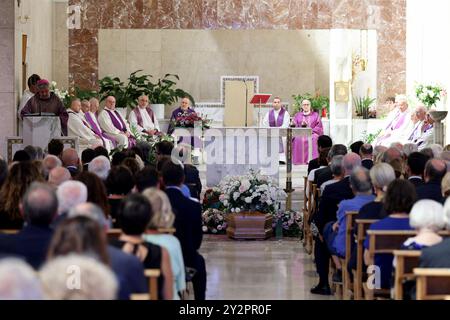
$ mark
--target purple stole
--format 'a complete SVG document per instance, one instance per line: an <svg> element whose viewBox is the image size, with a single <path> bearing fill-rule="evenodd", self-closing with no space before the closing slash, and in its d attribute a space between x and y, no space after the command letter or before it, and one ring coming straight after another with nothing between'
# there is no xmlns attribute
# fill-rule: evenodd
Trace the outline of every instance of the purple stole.
<svg viewBox="0 0 450 320"><path fill-rule="evenodd" d="M137 120L138 125L141 127L143 127L143 120L140 112L139 111L139 106L133 109L134 114L135 113ZM150 107L147 107L145 108L151 119L153 123L155 125L154 114L152 110Z"/></svg>
<svg viewBox="0 0 450 320"><path fill-rule="evenodd" d="M281 127L283 123L285 112L286 114L286 110L283 108L281 108L277 119L275 119L275 112L273 108L269 113L269 123L270 127ZM279 153L284 153L284 145L282 140L280 137L279 146Z"/></svg>
<svg viewBox="0 0 450 320"><path fill-rule="evenodd" d="M91 113L85 113L85 117L87 122L90 126L94 132L96 134L102 138L104 146L106 146L105 139L106 139L110 140L113 144L114 148L116 145L115 139L109 136L100 129L97 125L97 124L92 118L90 114Z"/></svg>
<svg viewBox="0 0 450 320"><path fill-rule="evenodd" d="M281 127L283 123L284 117L286 110L283 108L281 108L277 119L275 121L275 112L273 108L269 113L269 123L270 127Z"/></svg>
<svg viewBox="0 0 450 320"><path fill-rule="evenodd" d="M111 119L114 126L115 127L119 130L125 133L127 132L127 128L126 125L121 116L116 109L114 112L114 113L117 117L119 120L116 119L116 117L114 117L112 111L108 110L109 109L105 109L103 110L107 111ZM136 145L136 141L134 137L132 136L131 135L128 139L129 142L128 147L130 148Z"/></svg>

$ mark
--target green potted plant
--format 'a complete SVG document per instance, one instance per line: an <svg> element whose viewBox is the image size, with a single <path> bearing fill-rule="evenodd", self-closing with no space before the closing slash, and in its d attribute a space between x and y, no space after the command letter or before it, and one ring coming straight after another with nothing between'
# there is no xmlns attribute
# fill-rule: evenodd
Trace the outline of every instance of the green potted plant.
<svg viewBox="0 0 450 320"><path fill-rule="evenodd" d="M293 106L294 114L300 111L303 100L307 100L311 101L311 106L314 111L318 112L320 116L325 117L329 114L329 109L330 103L328 97L321 95L319 91L318 91L313 95L309 93L294 95L292 97L294 100Z"/></svg>
<svg viewBox="0 0 450 320"><path fill-rule="evenodd" d="M371 98L367 96L363 97L355 97L353 100L357 116L360 116L364 119L369 119L369 111L370 107L376 100L375 98Z"/></svg>
<svg viewBox="0 0 450 320"><path fill-rule="evenodd" d="M172 105L177 102L179 98L188 97L193 105L195 105L195 101L191 95L185 91L179 88L176 88L176 83L179 79L179 76L175 74L165 74L163 78L158 79L156 83L152 83L149 92L148 91L149 100L152 104L152 108L158 118L164 118L164 107Z"/></svg>

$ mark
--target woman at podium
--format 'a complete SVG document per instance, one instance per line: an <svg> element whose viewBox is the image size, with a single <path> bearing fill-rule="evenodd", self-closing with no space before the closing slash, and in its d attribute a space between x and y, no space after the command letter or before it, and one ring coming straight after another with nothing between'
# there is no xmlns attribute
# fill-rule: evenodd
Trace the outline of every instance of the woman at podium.
<svg viewBox="0 0 450 320"><path fill-rule="evenodd" d="M318 157L317 141L319 136L323 135L323 126L319 114L311 109L311 102L308 100L304 100L302 103L302 110L295 115L293 119L293 126L300 128L312 128L312 160ZM293 163L296 165L306 165L310 159L308 159L308 137L296 137L293 141Z"/></svg>

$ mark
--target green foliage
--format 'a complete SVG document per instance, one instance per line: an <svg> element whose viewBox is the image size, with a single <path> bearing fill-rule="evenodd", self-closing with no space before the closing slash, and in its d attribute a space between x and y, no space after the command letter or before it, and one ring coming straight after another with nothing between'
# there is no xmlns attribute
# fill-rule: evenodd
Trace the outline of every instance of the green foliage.
<svg viewBox="0 0 450 320"><path fill-rule="evenodd" d="M105 77L99 81L100 90L99 93L101 101L105 100L107 96L111 95L116 98L116 105L123 108L127 107L134 108L136 107L138 98L142 95L147 95L151 104L160 104L171 105L177 102L178 98L182 98L186 96L191 100L192 104L196 104L191 95L179 88L175 88L176 84L175 80L179 80L178 75L170 74L166 74L163 78L158 79L156 83L151 82L152 75L137 75L143 70L138 70L130 74L127 84L126 84L117 77Z"/></svg>
<svg viewBox="0 0 450 320"><path fill-rule="evenodd" d="M436 106L436 103L442 99L440 98L446 97L447 93L444 89L439 86L427 85L417 85L416 90L416 95L417 99L425 105L428 109L432 107L432 106Z"/></svg>
<svg viewBox="0 0 450 320"><path fill-rule="evenodd" d="M302 106L302 101L307 100L311 101L311 105L312 109L316 111L320 114L324 108L327 110L327 114L329 114L329 112L330 102L328 97L321 95L319 91L314 95L309 94L311 93L306 93L302 95L301 94L297 95L293 95L292 97L294 101L293 105L294 113L296 113L300 111Z"/></svg>
<svg viewBox="0 0 450 320"><path fill-rule="evenodd" d="M362 116L364 120L365 119L369 119L369 111L370 107L376 100L375 98L371 98L367 96L365 97L354 97L353 102L353 103L355 107L357 116Z"/></svg>
<svg viewBox="0 0 450 320"><path fill-rule="evenodd" d="M367 131L364 131L362 138L362 141L367 144L372 144L378 137L382 131L381 129L375 133L367 134Z"/></svg>
<svg viewBox="0 0 450 320"><path fill-rule="evenodd" d="M75 90L75 97L81 100L89 100L92 98L96 98L98 95L99 94L95 91L91 90L87 90L76 87Z"/></svg>

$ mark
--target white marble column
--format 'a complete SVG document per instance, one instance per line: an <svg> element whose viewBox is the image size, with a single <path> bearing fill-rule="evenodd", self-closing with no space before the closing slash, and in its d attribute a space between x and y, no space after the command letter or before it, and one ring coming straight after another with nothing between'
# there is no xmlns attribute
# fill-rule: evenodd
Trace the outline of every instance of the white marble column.
<svg viewBox="0 0 450 320"><path fill-rule="evenodd" d="M0 0L0 87L0 154L6 159L6 136L14 136L14 132L16 117L15 108L16 104L15 87L15 4L16 1L12 0Z"/></svg>

